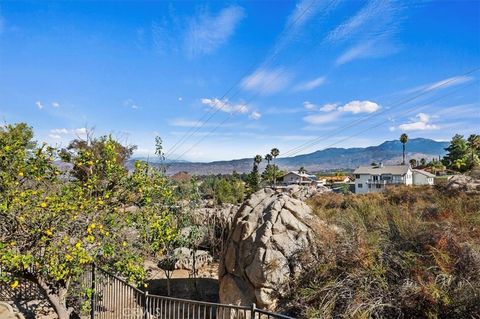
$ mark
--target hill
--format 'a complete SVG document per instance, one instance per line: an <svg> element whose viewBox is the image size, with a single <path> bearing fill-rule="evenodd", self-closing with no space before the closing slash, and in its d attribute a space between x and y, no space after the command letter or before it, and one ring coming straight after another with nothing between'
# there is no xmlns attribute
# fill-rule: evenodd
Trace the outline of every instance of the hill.
<svg viewBox="0 0 480 319"><path fill-rule="evenodd" d="M344 169L353 169L360 165L367 165L373 162L382 162L386 164L392 164L401 162L402 152L402 144L397 140L386 141L379 145L362 148L329 148L311 153L289 157L279 158L275 161L282 169L289 170L297 169L302 166L311 172ZM248 172L252 169L252 158L239 159L222 161L216 161L207 163L189 162L183 162L167 163L167 174L171 175L181 171L199 175L214 174L227 174L235 171L239 173ZM445 154L444 148L448 147L449 142L440 142L429 139L421 138L410 139L407 145L407 158L413 158L417 159L424 158L429 159L436 158ZM259 168L264 169L265 164L263 161ZM157 162L152 165L159 165Z"/></svg>

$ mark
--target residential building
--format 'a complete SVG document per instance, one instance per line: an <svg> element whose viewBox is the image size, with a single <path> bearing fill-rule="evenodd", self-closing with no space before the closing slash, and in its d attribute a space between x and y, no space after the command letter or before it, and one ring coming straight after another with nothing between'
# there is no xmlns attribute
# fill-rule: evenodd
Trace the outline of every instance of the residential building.
<svg viewBox="0 0 480 319"><path fill-rule="evenodd" d="M413 169L413 184L416 185L433 185L434 181L435 175L423 170L417 169Z"/></svg>
<svg viewBox="0 0 480 319"><path fill-rule="evenodd" d="M355 193L360 194L383 191L386 187L396 185L413 185L413 169L408 165L399 165L385 166L381 164L377 166L363 166L359 167L354 171L355 181Z"/></svg>
<svg viewBox="0 0 480 319"><path fill-rule="evenodd" d="M281 177L282 182L287 185L296 184L300 185L304 185L316 183L316 179L317 179L315 175L311 175L303 172L295 171L291 171Z"/></svg>

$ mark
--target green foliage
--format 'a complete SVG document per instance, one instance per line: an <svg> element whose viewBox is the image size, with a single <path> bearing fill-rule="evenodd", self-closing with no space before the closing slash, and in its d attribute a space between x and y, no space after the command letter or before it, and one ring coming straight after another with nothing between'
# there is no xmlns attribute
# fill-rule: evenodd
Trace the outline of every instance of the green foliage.
<svg viewBox="0 0 480 319"><path fill-rule="evenodd" d="M311 199L310 204L317 215L329 224L338 227L341 231L326 227L318 229L317 256L300 255L298 262L306 266L304 273L290 282L289 292L283 301L286 309L305 317L334 318L467 318L480 314L480 223L480 197L427 187L399 187L390 189L385 193L358 195L321 194Z"/></svg>
<svg viewBox="0 0 480 319"><path fill-rule="evenodd" d="M243 201L245 194L245 186L243 181L238 178L233 176L229 178L225 177L218 177L210 176L203 180L200 186L200 193L206 198L213 198L216 204L220 204L227 203L236 204Z"/></svg>
<svg viewBox="0 0 480 319"><path fill-rule="evenodd" d="M176 238L175 221L169 209L174 202L173 192L166 178L158 171L139 161L131 174L124 165L135 147L124 147L110 136L103 136L97 139L75 140L66 149L60 150L34 142L32 129L23 124L0 127L0 253L0 265L5 271L0 279L15 285L19 277L29 279L48 290L58 303L57 312L66 311L66 294L71 284L85 269L85 265L94 261L136 283L141 282L145 275L142 262L147 255L161 255L169 243ZM61 159L72 168L60 170L57 163Z"/></svg>

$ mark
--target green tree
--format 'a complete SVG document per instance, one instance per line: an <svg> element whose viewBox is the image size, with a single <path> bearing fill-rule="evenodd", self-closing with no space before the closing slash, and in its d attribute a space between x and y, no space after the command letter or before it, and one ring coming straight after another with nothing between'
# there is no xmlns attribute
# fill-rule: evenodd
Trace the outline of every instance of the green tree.
<svg viewBox="0 0 480 319"><path fill-rule="evenodd" d="M276 185L277 172L276 171L275 160L278 155L279 157L280 152L278 148L273 148L270 153L272 155L273 159L274 170L273 181L274 185Z"/></svg>
<svg viewBox="0 0 480 319"><path fill-rule="evenodd" d="M402 144L403 153L402 165L405 165L405 146L408 141L408 135L404 133L402 135L401 133L400 139L399 139Z"/></svg>
<svg viewBox="0 0 480 319"><path fill-rule="evenodd" d="M302 166L301 166L298 171L300 174L306 173L307 172L305 168Z"/></svg>
<svg viewBox="0 0 480 319"><path fill-rule="evenodd" d="M456 134L452 139L448 147L445 149L447 153L444 157L442 161L444 165L448 168L457 170L462 172L467 169L467 165L468 147L467 142L462 135Z"/></svg>
<svg viewBox="0 0 480 319"><path fill-rule="evenodd" d="M409 162L410 166L414 168L417 167L417 160L415 159L410 159Z"/></svg>
<svg viewBox="0 0 480 319"><path fill-rule="evenodd" d="M260 189L260 180L258 166L261 162L262 160L262 156L260 155L256 155L253 160L253 168L251 172L247 177L247 185L248 183L250 193L256 192L256 191Z"/></svg>
<svg viewBox="0 0 480 319"><path fill-rule="evenodd" d="M469 168L471 169L479 165L480 161L479 159L480 145L480 135L475 134L471 134L468 138L467 141L467 145L469 149L470 156L469 157Z"/></svg>
<svg viewBox="0 0 480 319"><path fill-rule="evenodd" d="M83 141L73 141L67 149L61 151L43 144L39 145L34 141L32 129L24 124L0 127L0 263L3 270L0 279L15 288L20 280L30 280L42 290L60 319L69 318L73 310L66 305L72 283L82 274L88 264L94 261L136 283L142 282L145 276L143 257L163 255L165 247L176 237L175 222L169 210L173 201L172 191L164 176L155 170L147 171L148 166L144 163L136 162L134 171L130 175L124 165L132 147L123 147L109 136ZM59 169L59 154L72 168Z"/></svg>

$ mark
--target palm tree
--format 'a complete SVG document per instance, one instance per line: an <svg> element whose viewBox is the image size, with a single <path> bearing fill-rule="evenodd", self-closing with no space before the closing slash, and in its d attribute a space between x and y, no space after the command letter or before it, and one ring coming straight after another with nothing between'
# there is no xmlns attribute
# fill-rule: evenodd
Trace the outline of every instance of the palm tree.
<svg viewBox="0 0 480 319"><path fill-rule="evenodd" d="M410 159L409 162L410 164L414 169L417 165L417 160L415 159Z"/></svg>
<svg viewBox="0 0 480 319"><path fill-rule="evenodd" d="M273 158L271 154L266 154L264 158L267 162L267 165L270 165L270 160L271 162Z"/></svg>
<svg viewBox="0 0 480 319"><path fill-rule="evenodd" d="M404 133L400 136L400 142L402 143L403 151L403 158L402 165L405 165L405 145L408 141L408 135Z"/></svg>
<svg viewBox="0 0 480 319"><path fill-rule="evenodd" d="M300 174L305 173L306 173L306 169L302 166L303 167L300 167L298 171Z"/></svg>
<svg viewBox="0 0 480 319"><path fill-rule="evenodd" d="M263 158L261 155L256 155L254 158L254 170L258 170L258 164L260 164Z"/></svg>
<svg viewBox="0 0 480 319"><path fill-rule="evenodd" d="M276 172L275 161L276 157L280 154L280 152L277 148L273 148L270 153L273 158L274 175L273 177L274 181L274 185L276 185Z"/></svg>

